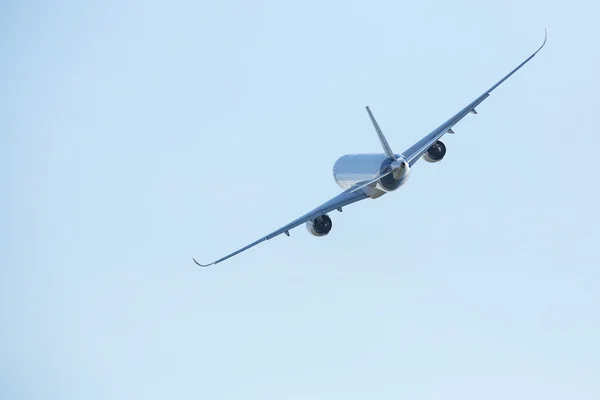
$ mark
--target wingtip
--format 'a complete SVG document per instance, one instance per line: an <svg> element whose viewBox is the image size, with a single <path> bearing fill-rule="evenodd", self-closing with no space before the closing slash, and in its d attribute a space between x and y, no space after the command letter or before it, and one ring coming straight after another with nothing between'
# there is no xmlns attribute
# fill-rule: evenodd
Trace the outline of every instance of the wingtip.
<svg viewBox="0 0 600 400"><path fill-rule="evenodd" d="M545 45L547 41L547 30L548 29L544 28L545 33L544 40L541 46L536 51L532 56L536 55Z"/></svg>
<svg viewBox="0 0 600 400"><path fill-rule="evenodd" d="M209 264L201 264L193 258L193 260L198 266L202 267L206 267L210 266L214 264L214 262Z"/></svg>
<svg viewBox="0 0 600 400"><path fill-rule="evenodd" d="M544 46L547 40L547 30L548 29L544 28L545 32L545 35L543 44Z"/></svg>

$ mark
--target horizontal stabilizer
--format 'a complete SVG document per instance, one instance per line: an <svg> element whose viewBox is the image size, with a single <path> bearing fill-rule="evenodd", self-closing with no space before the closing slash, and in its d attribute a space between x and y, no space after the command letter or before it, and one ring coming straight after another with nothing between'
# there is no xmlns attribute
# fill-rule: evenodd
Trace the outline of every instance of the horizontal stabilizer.
<svg viewBox="0 0 600 400"><path fill-rule="evenodd" d="M381 179L388 175L392 174L395 170L391 170L370 180L352 189L350 192L351 193L355 192L368 186L379 181Z"/></svg>

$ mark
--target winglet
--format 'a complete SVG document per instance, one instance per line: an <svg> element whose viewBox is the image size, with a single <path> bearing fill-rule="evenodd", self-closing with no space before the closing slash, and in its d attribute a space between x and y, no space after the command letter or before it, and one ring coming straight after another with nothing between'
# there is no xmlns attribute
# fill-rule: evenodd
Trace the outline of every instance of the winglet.
<svg viewBox="0 0 600 400"><path fill-rule="evenodd" d="M544 41L542 45L542 47L544 46L547 40L547 30L545 27L545 37Z"/></svg>
<svg viewBox="0 0 600 400"><path fill-rule="evenodd" d="M544 40L542 44L539 48L533 55L537 54L545 45L547 41L547 30L548 29L544 28L545 32L545 35Z"/></svg>
<svg viewBox="0 0 600 400"><path fill-rule="evenodd" d="M384 135L374 117L368 105L366 108L374 127L376 131L385 154L389 159L394 160L396 159L394 154L389 145Z"/></svg>
<svg viewBox="0 0 600 400"><path fill-rule="evenodd" d="M194 259L196 258L193 258L193 261L198 265L202 267L207 267L212 265L215 264L214 262L209 264L204 265L199 263Z"/></svg>

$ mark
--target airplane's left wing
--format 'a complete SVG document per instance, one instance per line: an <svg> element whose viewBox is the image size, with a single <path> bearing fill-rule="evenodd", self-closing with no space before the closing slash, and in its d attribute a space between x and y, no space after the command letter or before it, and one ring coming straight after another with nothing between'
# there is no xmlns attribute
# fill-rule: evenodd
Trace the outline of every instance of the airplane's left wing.
<svg viewBox="0 0 600 400"><path fill-rule="evenodd" d="M200 264L194 258L194 262L200 266L205 267L219 263L225 260L253 247L262 242L273 238L283 233L289 234L289 230L303 224L308 221L338 208L341 212L341 208L353 203L364 199L368 197L362 190L356 191L349 189L309 212L286 225L271 233L230 254L215 261L209 264Z"/></svg>

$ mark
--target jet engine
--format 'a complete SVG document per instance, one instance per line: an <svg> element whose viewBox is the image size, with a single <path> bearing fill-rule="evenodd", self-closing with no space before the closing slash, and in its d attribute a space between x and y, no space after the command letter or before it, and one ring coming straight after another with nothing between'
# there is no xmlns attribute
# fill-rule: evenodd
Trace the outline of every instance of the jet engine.
<svg viewBox="0 0 600 400"><path fill-rule="evenodd" d="M442 141L438 141L429 148L422 157L428 162L433 163L438 162L442 160L446 153L446 147Z"/></svg>
<svg viewBox="0 0 600 400"><path fill-rule="evenodd" d="M317 236L325 236L331 231L332 227L332 223L331 218L327 215L322 215L314 219L307 221L306 224L307 229L312 235Z"/></svg>

